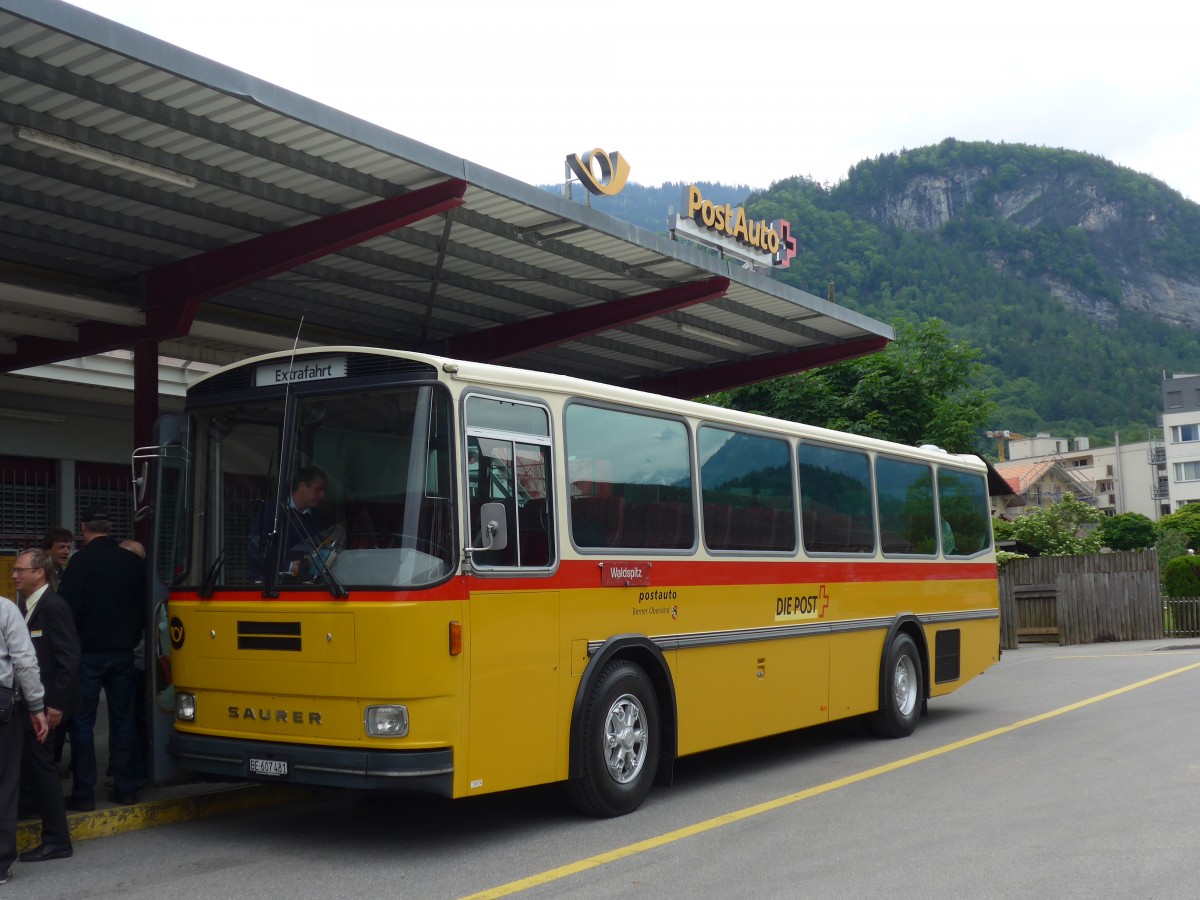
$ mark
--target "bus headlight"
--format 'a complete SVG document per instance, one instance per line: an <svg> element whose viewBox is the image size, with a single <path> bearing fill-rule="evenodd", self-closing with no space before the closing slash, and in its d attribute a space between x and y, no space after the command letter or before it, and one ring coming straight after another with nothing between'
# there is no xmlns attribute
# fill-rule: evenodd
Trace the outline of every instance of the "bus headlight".
<svg viewBox="0 0 1200 900"><path fill-rule="evenodd" d="M385 706L372 706L367 708L365 722L368 735L383 737L404 737L408 735L409 724L407 707L397 705L387 705Z"/></svg>
<svg viewBox="0 0 1200 900"><path fill-rule="evenodd" d="M195 721L196 713L196 707L195 696L189 693L177 692L175 696L175 718L180 721L190 722Z"/></svg>

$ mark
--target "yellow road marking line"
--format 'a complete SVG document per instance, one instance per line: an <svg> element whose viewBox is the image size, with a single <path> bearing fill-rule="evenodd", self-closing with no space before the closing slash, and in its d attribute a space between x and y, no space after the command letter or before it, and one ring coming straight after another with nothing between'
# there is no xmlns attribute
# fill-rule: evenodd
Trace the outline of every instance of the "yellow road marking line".
<svg viewBox="0 0 1200 900"><path fill-rule="evenodd" d="M1080 709L1199 668L1198 662L1044 713L995 729L830 782L737 810L644 840L595 855L462 898L462 900L491 900L554 882L579 873L701 834L895 771Z"/></svg>

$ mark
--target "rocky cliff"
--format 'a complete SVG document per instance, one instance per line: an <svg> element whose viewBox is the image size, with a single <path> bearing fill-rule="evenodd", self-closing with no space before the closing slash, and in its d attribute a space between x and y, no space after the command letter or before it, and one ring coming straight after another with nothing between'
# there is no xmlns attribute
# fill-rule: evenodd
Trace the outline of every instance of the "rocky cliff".
<svg viewBox="0 0 1200 900"><path fill-rule="evenodd" d="M1104 289L1074 284L1048 271L1033 273L1054 297L1108 328L1116 324L1120 308L1148 313L1164 321L1200 332L1200 272L1171 259L1170 245L1191 234L1196 213L1193 205L1168 188L1143 176L1135 176L1159 189L1131 196L1092 164L1073 170L1028 173L997 171L988 166L959 166L939 172L916 174L871 200L864 212L880 225L931 232L944 231L952 222L974 216L994 220L1018 231L1067 234L1075 228L1087 235L1079 250L1090 254L1104 274ZM1016 241L1012 246L986 250L989 262L1000 271L1022 267L1031 252Z"/></svg>

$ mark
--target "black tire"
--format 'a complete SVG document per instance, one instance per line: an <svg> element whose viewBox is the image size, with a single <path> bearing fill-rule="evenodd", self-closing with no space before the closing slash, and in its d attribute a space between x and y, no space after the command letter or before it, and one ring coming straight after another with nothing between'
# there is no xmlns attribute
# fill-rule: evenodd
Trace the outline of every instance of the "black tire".
<svg viewBox="0 0 1200 900"><path fill-rule="evenodd" d="M892 641L885 656L881 678L881 708L868 719L872 732L881 737L890 738L907 737L915 731L923 708L924 694L923 669L919 652L915 643L909 635L900 632Z"/></svg>
<svg viewBox="0 0 1200 900"><path fill-rule="evenodd" d="M597 679L582 710L581 744L578 748L581 774L567 783L567 797L580 811L599 817L616 817L632 812L642 803L655 778L662 740L657 695L644 670L635 663L625 660L616 660L606 666Z"/></svg>

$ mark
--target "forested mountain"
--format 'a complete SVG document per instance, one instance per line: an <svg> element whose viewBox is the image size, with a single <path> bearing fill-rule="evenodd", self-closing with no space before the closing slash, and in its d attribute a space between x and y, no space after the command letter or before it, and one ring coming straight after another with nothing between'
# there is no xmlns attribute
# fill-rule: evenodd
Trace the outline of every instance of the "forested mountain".
<svg viewBox="0 0 1200 900"><path fill-rule="evenodd" d="M984 351L984 374L997 404L994 426L1030 434L1038 430L1108 439L1119 427L1126 439L1144 439L1160 408L1162 371L1200 373L1200 208L1161 182L1089 154L1015 144L969 143L948 139L937 145L862 161L836 186L793 177L744 198L755 218L787 218L799 243L799 255L778 279L884 321L942 318L953 336L968 340ZM622 193L626 210L636 209L643 191L667 192L650 204L679 204L679 185L650 190L629 184ZM608 210L657 232L665 229L666 205L657 205L657 222Z"/></svg>

